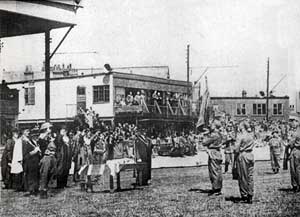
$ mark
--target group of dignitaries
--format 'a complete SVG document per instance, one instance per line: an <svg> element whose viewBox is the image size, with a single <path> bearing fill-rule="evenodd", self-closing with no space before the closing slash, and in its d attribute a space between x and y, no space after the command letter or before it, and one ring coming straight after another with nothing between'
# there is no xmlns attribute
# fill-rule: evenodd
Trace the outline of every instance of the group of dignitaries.
<svg viewBox="0 0 300 217"><path fill-rule="evenodd" d="M247 120L235 126L232 124L224 125L219 121L214 121L210 126L210 133L204 138L203 143L209 156L208 161L208 167L210 180L212 185L212 189L209 193L212 195L221 195L223 178L222 177L222 158L221 149L224 149L225 159L225 174L228 170L228 166L232 165L232 178L238 181L239 188L241 196L237 201L251 204L252 202L254 191L254 181L253 177L254 173L254 156L252 152L254 147L258 144L259 139L255 127L251 121ZM291 182L293 192L300 192L300 127L299 123L293 122L291 125L279 123L272 123L268 124L268 133L261 138L260 141L269 145L271 165L274 174L280 173L279 172L282 156L284 150L283 165L283 169L287 171L289 162L290 168Z"/></svg>
<svg viewBox="0 0 300 217"><path fill-rule="evenodd" d="M90 174L85 173L83 178L78 171L83 167L90 168L85 165L102 164L107 160L119 156L108 156L120 154L120 158L125 157L121 146L117 153L118 147L114 144L118 144L122 141L128 140L137 134L135 125L126 124L110 129L104 124L103 128L93 132L92 129L77 127L76 133L68 132L64 126L54 133L52 124L47 122L37 129L24 129L20 136L18 130L13 130L6 143L1 162L1 171L4 188L9 189L15 189L15 191L26 191L25 196L35 196L40 195L41 198L47 198L48 185L56 184L57 189L62 189L67 187L69 174L73 169L73 181L75 182L84 180L85 185L90 184L91 180ZM115 151L109 151L112 147Z"/></svg>

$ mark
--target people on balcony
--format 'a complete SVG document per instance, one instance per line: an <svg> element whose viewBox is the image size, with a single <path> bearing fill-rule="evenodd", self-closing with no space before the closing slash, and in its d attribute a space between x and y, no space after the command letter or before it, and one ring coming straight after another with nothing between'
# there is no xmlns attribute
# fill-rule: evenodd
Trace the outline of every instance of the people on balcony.
<svg viewBox="0 0 300 217"><path fill-rule="evenodd" d="M134 98L132 92L129 92L129 93L126 98L126 104L128 105L132 105L134 100Z"/></svg>
<svg viewBox="0 0 300 217"><path fill-rule="evenodd" d="M141 105L141 101L142 99L141 95L139 91L138 90L136 95L135 95L133 104L136 105Z"/></svg>

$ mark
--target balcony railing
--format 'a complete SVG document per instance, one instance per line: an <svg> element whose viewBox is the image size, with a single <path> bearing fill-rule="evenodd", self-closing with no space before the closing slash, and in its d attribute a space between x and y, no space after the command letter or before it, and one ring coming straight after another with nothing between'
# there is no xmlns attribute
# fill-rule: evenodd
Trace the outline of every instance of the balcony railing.
<svg viewBox="0 0 300 217"><path fill-rule="evenodd" d="M178 100L177 102L172 102L172 106L168 101L164 104L159 103L158 101L154 100L152 104L148 103L148 104L144 101L141 102L140 105L119 105L115 104L114 109L115 107L115 114L137 113L140 114L142 113L147 114L152 114L164 116L188 116L195 115L195 111L192 111L192 108L189 101Z"/></svg>

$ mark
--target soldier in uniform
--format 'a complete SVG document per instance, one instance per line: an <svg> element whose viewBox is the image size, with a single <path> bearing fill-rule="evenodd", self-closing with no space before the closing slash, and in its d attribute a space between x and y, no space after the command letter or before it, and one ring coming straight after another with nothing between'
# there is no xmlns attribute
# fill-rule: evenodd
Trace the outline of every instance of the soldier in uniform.
<svg viewBox="0 0 300 217"><path fill-rule="evenodd" d="M212 190L210 194L211 195L221 195L222 185L223 180L222 177L222 165L221 167L222 161L221 147L222 145L222 137L219 131L221 127L221 123L217 121L215 121L211 126L211 132L208 138L206 138L203 142L203 146L207 146L207 152L209 157L208 160L208 167L210 180L212 184Z"/></svg>
<svg viewBox="0 0 300 217"><path fill-rule="evenodd" d="M232 131L230 127L228 127L227 130L227 137L225 143L224 142L225 148L224 152L225 156L225 169L224 173L227 173L228 171L229 165L233 165L234 156L233 153L233 148L235 140L235 136L233 131Z"/></svg>
<svg viewBox="0 0 300 217"><path fill-rule="evenodd" d="M269 142L270 151L270 155L271 165L273 171L276 175L279 171L280 165L280 156L281 158L282 149L284 145L282 140L279 135L279 131L277 129L273 129L275 130L272 133L272 137Z"/></svg>
<svg viewBox="0 0 300 217"><path fill-rule="evenodd" d="M48 188L48 184L56 175L56 169L57 163L55 155L56 153L56 147L54 143L55 142L50 142L45 152L43 157L40 162L40 195L41 199L46 199L47 197Z"/></svg>
<svg viewBox="0 0 300 217"><path fill-rule="evenodd" d="M298 125L295 133L293 134L291 139L287 147L287 148L289 151L289 156L288 158L290 162L290 166L291 182L293 190L293 191L298 192L300 191L300 125Z"/></svg>
<svg viewBox="0 0 300 217"><path fill-rule="evenodd" d="M241 201L244 202L251 204L252 202L254 186L253 176L254 168L254 156L252 152L254 146L254 142L253 135L251 135L251 129L248 123L244 123L241 128L242 132L242 133L238 141L239 141L235 150L236 157L234 158L236 159L237 173L240 193L241 195Z"/></svg>

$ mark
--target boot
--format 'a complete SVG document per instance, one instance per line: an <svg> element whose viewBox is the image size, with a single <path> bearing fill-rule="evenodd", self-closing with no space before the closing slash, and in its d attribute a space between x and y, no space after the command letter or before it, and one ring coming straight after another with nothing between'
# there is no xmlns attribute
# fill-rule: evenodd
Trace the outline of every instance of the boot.
<svg viewBox="0 0 300 217"><path fill-rule="evenodd" d="M40 199L47 199L48 198L47 191L48 190L41 190L40 193Z"/></svg>
<svg viewBox="0 0 300 217"><path fill-rule="evenodd" d="M87 176L86 192L88 192L88 189L92 190L90 191L93 192L93 185L91 180L91 176Z"/></svg>
<svg viewBox="0 0 300 217"><path fill-rule="evenodd" d="M249 204L252 204L253 203L252 198L252 196L250 194L247 198L246 202Z"/></svg>
<svg viewBox="0 0 300 217"><path fill-rule="evenodd" d="M81 191L86 191L86 183L80 183L80 187Z"/></svg>

